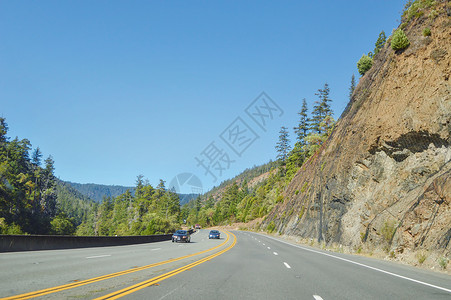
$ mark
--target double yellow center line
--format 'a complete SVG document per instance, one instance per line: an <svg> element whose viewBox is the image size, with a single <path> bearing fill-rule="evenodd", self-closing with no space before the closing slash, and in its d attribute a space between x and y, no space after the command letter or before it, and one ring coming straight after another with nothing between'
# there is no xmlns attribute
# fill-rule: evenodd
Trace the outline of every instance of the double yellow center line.
<svg viewBox="0 0 451 300"><path fill-rule="evenodd" d="M45 289L27 293L4 298L0 298L0 300L12 300L21 299L21 300L34 298L74 288L93 283L143 270L181 260L206 253L207 252L217 249L228 243L230 236L226 231L227 238L224 242L212 248L199 252L176 258L144 266L126 270L89 279ZM236 235L229 233L233 235L234 239L233 243L228 247L212 255L183 267L151 279L139 284L140 285L153 280L153 282L141 288L151 285L182 272L190 268L213 258L229 250L236 244ZM105 296L98 299L115 299L131 293L134 291L114 297L109 297L110 295ZM123 290L115 292L115 295Z"/></svg>
<svg viewBox="0 0 451 300"><path fill-rule="evenodd" d="M126 288L95 299L98 300L106 300L106 299L110 300L117 299L122 297L133 293L157 283L187 270L191 268L201 264L218 256L226 252L235 246L236 242L236 237L233 233L229 233L234 237L233 243L226 248L216 253L209 256L187 265L166 273ZM229 236L226 231L227 237L228 241Z"/></svg>

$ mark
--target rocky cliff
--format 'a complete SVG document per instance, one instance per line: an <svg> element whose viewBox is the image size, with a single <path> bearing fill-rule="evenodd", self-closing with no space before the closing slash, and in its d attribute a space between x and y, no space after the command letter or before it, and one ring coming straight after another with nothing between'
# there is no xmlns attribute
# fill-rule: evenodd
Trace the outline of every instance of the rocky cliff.
<svg viewBox="0 0 451 300"><path fill-rule="evenodd" d="M451 30L450 5L445 1L438 1L434 6L413 16L403 27L410 41L410 46L402 51L394 51L390 46L390 39L374 58L373 66L360 80L348 105L327 142L300 170L286 189L283 203L278 205L266 218L264 225L274 222L279 233L313 239L330 245L335 243L347 246L351 249L381 249L393 256L398 256L414 250L430 251L446 257L451 254L451 105L449 76L451 72ZM431 36L423 36L423 30L428 26L431 30Z"/></svg>

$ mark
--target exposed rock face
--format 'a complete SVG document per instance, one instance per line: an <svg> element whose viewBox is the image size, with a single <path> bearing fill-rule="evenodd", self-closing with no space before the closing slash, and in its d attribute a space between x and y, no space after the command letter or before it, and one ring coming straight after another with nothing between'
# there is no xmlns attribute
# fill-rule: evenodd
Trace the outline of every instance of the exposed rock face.
<svg viewBox="0 0 451 300"><path fill-rule="evenodd" d="M395 53L388 42L375 58L372 68L361 79L346 110L343 114L330 138L316 155L310 159L296 175L286 191L284 203L276 207L266 219L265 224L274 221L280 233L318 239L330 243L335 242L354 247L368 245L397 252L406 250L425 249L451 255L451 102L449 77L451 72L451 19L446 13L446 5L442 3L437 10L440 14L433 21L425 16L415 19L404 29L411 43L405 51ZM421 31L426 27L431 27L432 35L424 38ZM295 214L282 218L282 212L293 209Z"/></svg>

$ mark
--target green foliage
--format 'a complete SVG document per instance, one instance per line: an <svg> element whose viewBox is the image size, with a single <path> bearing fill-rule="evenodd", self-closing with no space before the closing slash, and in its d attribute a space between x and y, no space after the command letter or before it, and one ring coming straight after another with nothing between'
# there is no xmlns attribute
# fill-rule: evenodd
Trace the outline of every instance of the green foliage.
<svg viewBox="0 0 451 300"><path fill-rule="evenodd" d="M392 38L391 41L391 46L393 50L401 50L406 48L410 45L410 41L409 40L402 29L397 29L394 33Z"/></svg>
<svg viewBox="0 0 451 300"><path fill-rule="evenodd" d="M447 267L448 263L448 259L445 257L441 257L438 259L438 263L441 268L441 269L445 270Z"/></svg>
<svg viewBox="0 0 451 300"><path fill-rule="evenodd" d="M351 81L349 89L349 100L351 100L352 96L353 93L356 87L355 76L356 75L352 74Z"/></svg>
<svg viewBox="0 0 451 300"><path fill-rule="evenodd" d="M392 239L395 233L396 229L396 222L394 221L385 221L382 228L381 227L381 232L382 236L385 240L385 241L389 243Z"/></svg>
<svg viewBox="0 0 451 300"><path fill-rule="evenodd" d="M0 234L11 235L22 235L23 233L19 225L15 224L14 223L9 225L7 224L6 223L4 218L0 218Z"/></svg>
<svg viewBox="0 0 451 300"><path fill-rule="evenodd" d="M357 62L357 66L359 73L359 74L363 76L372 66L373 62L373 59L367 55L363 54L359 61Z"/></svg>
<svg viewBox="0 0 451 300"><path fill-rule="evenodd" d="M138 176L135 196L128 190L116 197L105 197L100 204L95 203L75 190L70 183L65 183L56 179L54 175L54 162L51 155L42 162L42 154L39 147L32 151L30 141L15 139L10 141L7 135L8 127L4 118L0 118L0 234L17 234L28 233L32 234L87 235L135 235L169 233L180 227L180 208L178 195L166 189L163 181L154 189L142 176Z"/></svg>
<svg viewBox="0 0 451 300"><path fill-rule="evenodd" d="M437 5L437 2L433 0L418 0L414 1L408 1L404 7L404 11L402 15L402 19L404 23L409 23L412 19L422 17L425 13L426 10Z"/></svg>
<svg viewBox="0 0 451 300"><path fill-rule="evenodd" d="M20 140L16 138L12 141L6 136L8 129L5 118L0 118L0 216L3 220L3 231L19 233L46 234L50 232L50 222L57 212L56 202L54 169L53 164L53 160L50 156L44 161L45 165L41 168L41 162L42 154L38 147L32 153L32 158L29 157L29 153L32 149L31 144L27 139Z"/></svg>
<svg viewBox="0 0 451 300"><path fill-rule="evenodd" d="M102 202L104 196L109 197L116 197L124 193L129 189L133 189L132 187L128 187L113 185L105 185L89 183L88 184L84 184L69 182L65 184L70 186L81 194L90 199L98 203Z"/></svg>
<svg viewBox="0 0 451 300"><path fill-rule="evenodd" d="M431 29L429 27L425 27L427 28L424 28L422 33L424 37L425 35L425 37L427 36L431 36Z"/></svg>
<svg viewBox="0 0 451 300"><path fill-rule="evenodd" d="M57 215L51 222L51 233L57 235L74 235L75 231L74 219L72 218L68 218L67 215L66 215L62 213L62 214Z"/></svg>
<svg viewBox="0 0 451 300"><path fill-rule="evenodd" d="M386 40L387 39L384 31L381 31L375 44L374 55L376 55L382 48L385 44Z"/></svg>
<svg viewBox="0 0 451 300"><path fill-rule="evenodd" d="M285 188L302 166L319 148L332 132L335 124L330 106L329 88L326 82L323 89L319 89L317 95L319 99L316 103L313 118L308 118L306 100L303 101L298 126L294 127L297 138L294 148L289 152L288 132L285 126L281 130L278 144L279 156L281 160L285 157L284 166L273 162L260 166L248 169L236 177L222 183L211 191L188 203L181 208L181 218L187 220L187 224L200 224L205 227L228 224L235 222L248 222L260 218L265 218L272 209L284 201L283 192ZM268 172L268 176L250 185L251 179ZM304 188L294 193L305 192L308 187L308 182ZM272 230L276 229L273 221L268 227ZM295 210L290 210L288 216L292 215ZM304 212L305 208L303 208L301 214Z"/></svg>
<svg viewBox="0 0 451 300"><path fill-rule="evenodd" d="M326 82L323 89L318 89L318 92L314 95L318 95L318 99L315 103L312 113L311 121L310 126L311 124L311 131L320 135L322 135L324 132L321 127L321 123L328 117L332 117L332 111L329 103L332 101L329 97L330 89Z"/></svg>
<svg viewBox="0 0 451 300"><path fill-rule="evenodd" d="M58 211L64 213L73 218L74 222L76 226L80 225L88 216L92 211L94 207L94 202L89 198L83 195L72 187L70 183L64 182L56 179L56 184L55 191L57 198L57 203Z"/></svg>
<svg viewBox="0 0 451 300"><path fill-rule="evenodd" d="M142 235L163 234L170 233L179 228L182 221L178 195L166 189L164 181L161 180L157 188L152 187L147 181L143 181L141 174L138 178L134 196L129 190L115 198L109 197L105 197L100 205L95 204L93 209L77 229L76 234L81 235L111 236L114 235Z"/></svg>
<svg viewBox="0 0 451 300"><path fill-rule="evenodd" d="M437 10L433 9L433 11L432 9L428 16L429 20L432 21L436 18L438 17L439 13L438 14Z"/></svg>
<svg viewBox="0 0 451 300"><path fill-rule="evenodd" d="M305 206L302 206L299 214L298 217L300 220L303 216L305 211Z"/></svg>
<svg viewBox="0 0 451 300"><path fill-rule="evenodd" d="M428 257L426 252L422 251L418 253L417 253L416 257L417 257L419 264L423 264L424 262L427 258Z"/></svg>
<svg viewBox="0 0 451 300"><path fill-rule="evenodd" d="M282 165L284 165L289 153L291 149L290 144L289 134L286 127L281 127L280 131L279 132L279 140L275 148L276 148L278 154L277 157L282 163Z"/></svg>
<svg viewBox="0 0 451 300"><path fill-rule="evenodd" d="M308 109L306 99L304 98L302 103L302 107L301 110L298 114L300 118L299 117L299 122L297 126L293 128L296 134L297 142L301 146L305 145L305 137L306 137L309 130L310 125L310 121L308 117Z"/></svg>
<svg viewBox="0 0 451 300"><path fill-rule="evenodd" d="M270 233L274 232L276 226L274 222L275 221L271 221L267 228L267 231Z"/></svg>
<svg viewBox="0 0 451 300"><path fill-rule="evenodd" d="M360 232L360 238L363 243L365 241L366 233L364 232Z"/></svg>

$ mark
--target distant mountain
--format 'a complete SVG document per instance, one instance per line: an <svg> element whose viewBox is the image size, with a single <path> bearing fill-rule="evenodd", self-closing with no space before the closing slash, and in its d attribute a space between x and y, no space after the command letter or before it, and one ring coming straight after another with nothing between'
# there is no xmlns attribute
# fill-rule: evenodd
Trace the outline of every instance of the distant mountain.
<svg viewBox="0 0 451 300"><path fill-rule="evenodd" d="M114 185L105 185L89 183L90 184L83 184L70 182L66 181L61 181L66 185L68 185L85 197L99 203L102 202L103 197L116 197L124 193L129 190L134 194L135 187L130 187ZM179 194L180 205L183 205L196 198L200 195L196 194Z"/></svg>
<svg viewBox="0 0 451 300"><path fill-rule="evenodd" d="M75 189L67 182L62 181L58 179L56 181L56 188L57 202L61 210L65 213L70 217L74 218L75 224L78 225L86 218L92 209L94 205L94 201L85 195L81 193Z"/></svg>
<svg viewBox="0 0 451 300"><path fill-rule="evenodd" d="M114 185L105 185L89 183L88 184L84 184L69 182L65 182L82 194L97 202L101 202L104 197L116 197L124 193L128 190L134 191L134 187L130 187Z"/></svg>

